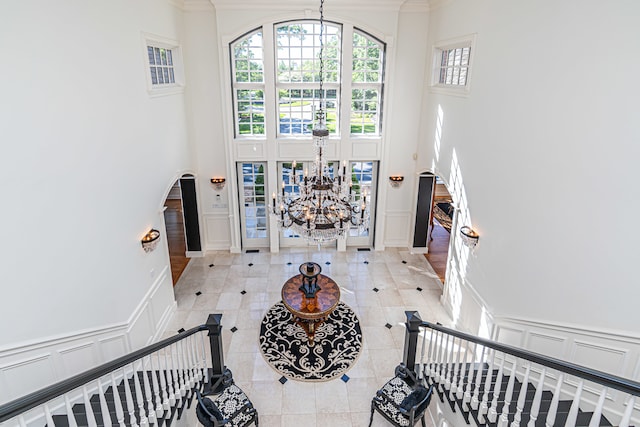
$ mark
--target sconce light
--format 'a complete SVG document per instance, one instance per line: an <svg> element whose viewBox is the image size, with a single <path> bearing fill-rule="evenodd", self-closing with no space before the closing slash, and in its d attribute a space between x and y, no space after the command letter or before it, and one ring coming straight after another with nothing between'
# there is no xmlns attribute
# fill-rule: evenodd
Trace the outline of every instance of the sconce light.
<svg viewBox="0 0 640 427"><path fill-rule="evenodd" d="M393 188L397 188L400 186L404 179L404 176L400 175L393 175L388 177L391 185Z"/></svg>
<svg viewBox="0 0 640 427"><path fill-rule="evenodd" d="M153 251L156 247L159 241L160 233L157 229L151 229L144 235L141 241L142 246L145 252L149 252Z"/></svg>
<svg viewBox="0 0 640 427"><path fill-rule="evenodd" d="M219 191L223 189L226 181L227 180L223 177L213 177L215 178L211 178L211 182L216 190Z"/></svg>
<svg viewBox="0 0 640 427"><path fill-rule="evenodd" d="M461 226L460 231L463 243L468 247L472 249L477 245L479 238L479 234L469 226Z"/></svg>

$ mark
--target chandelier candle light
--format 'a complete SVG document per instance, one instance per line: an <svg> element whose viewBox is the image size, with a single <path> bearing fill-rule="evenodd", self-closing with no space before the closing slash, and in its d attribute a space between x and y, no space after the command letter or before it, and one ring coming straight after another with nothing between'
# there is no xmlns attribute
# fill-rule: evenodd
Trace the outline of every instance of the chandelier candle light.
<svg viewBox="0 0 640 427"><path fill-rule="evenodd" d="M354 189L352 180L347 177L346 160L332 177L330 165L323 158L329 132L326 122L325 95L323 88L324 32L323 0L321 0L320 11L320 40L319 107L316 112L314 126L312 130L315 160L310 177L306 169L302 180L296 183L296 161L292 163L290 183L299 187L299 195L294 192L289 193L285 192L285 183L282 184L281 194L272 193L272 214L277 218L279 229L290 229L311 243L321 244L337 240L339 236L344 236L351 227L357 228L361 231L369 227L369 206L366 190L360 191L360 186Z"/></svg>

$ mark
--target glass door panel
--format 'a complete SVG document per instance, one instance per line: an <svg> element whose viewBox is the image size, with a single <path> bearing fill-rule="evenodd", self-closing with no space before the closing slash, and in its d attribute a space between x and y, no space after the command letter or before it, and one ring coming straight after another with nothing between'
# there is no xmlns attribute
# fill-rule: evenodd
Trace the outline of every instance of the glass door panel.
<svg viewBox="0 0 640 427"><path fill-rule="evenodd" d="M347 245L352 246L369 247L373 245L373 229L375 222L375 213L377 186L377 162L369 161L350 161L352 189L355 195L355 200L360 201L366 196L368 202L370 207L370 219L368 228L361 230L357 228L350 228L347 240Z"/></svg>
<svg viewBox="0 0 640 427"><path fill-rule="evenodd" d="M265 172L266 168L266 163L262 162L242 162L237 165L240 208L241 225L242 235L242 244L243 248L259 247L269 247L268 232L268 214L265 182L266 182Z"/></svg>

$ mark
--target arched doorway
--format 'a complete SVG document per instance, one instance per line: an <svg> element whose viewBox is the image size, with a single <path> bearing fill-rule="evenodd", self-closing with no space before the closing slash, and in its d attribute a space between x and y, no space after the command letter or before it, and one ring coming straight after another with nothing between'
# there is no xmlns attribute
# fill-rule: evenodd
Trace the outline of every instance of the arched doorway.
<svg viewBox="0 0 640 427"><path fill-rule="evenodd" d="M196 194L195 177L190 174L185 174L175 182L168 194L164 204L164 217L173 284L176 284L192 256L201 256L201 245Z"/></svg>
<svg viewBox="0 0 640 427"><path fill-rule="evenodd" d="M186 244L184 226L184 222L180 183L178 179L171 189L164 205L164 215L172 278L173 284L176 284L187 265L189 260L186 256Z"/></svg>

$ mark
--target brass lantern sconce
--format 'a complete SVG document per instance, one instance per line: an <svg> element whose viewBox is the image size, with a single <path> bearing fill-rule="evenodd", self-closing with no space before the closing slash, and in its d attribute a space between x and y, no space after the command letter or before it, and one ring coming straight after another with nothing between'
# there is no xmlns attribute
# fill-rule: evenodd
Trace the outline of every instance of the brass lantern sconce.
<svg viewBox="0 0 640 427"><path fill-rule="evenodd" d="M160 235L159 231L155 229L151 229L144 235L141 241L142 247L147 254L155 249L159 241Z"/></svg>
<svg viewBox="0 0 640 427"><path fill-rule="evenodd" d="M401 185L404 180L404 176L400 175L390 175L389 178L390 183L393 188L397 188Z"/></svg>
<svg viewBox="0 0 640 427"><path fill-rule="evenodd" d="M479 234L469 226L461 226L460 231L463 243L468 247L472 249L478 244L479 238Z"/></svg>
<svg viewBox="0 0 640 427"><path fill-rule="evenodd" d="M215 177L211 178L211 183L212 183L215 190L220 191L224 188L226 180L226 178L222 177Z"/></svg>

